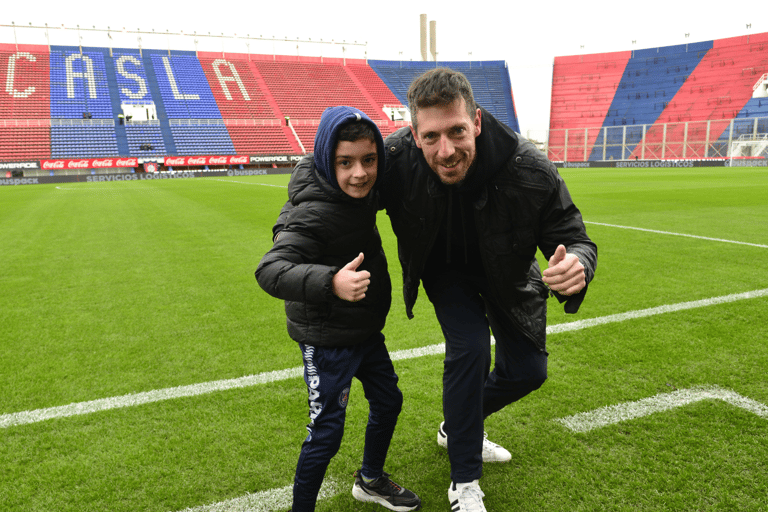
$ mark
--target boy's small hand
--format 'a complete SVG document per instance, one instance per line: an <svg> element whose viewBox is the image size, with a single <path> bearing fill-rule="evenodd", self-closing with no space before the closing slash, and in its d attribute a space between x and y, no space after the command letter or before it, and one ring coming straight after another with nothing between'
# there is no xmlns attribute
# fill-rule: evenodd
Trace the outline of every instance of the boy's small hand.
<svg viewBox="0 0 768 512"><path fill-rule="evenodd" d="M366 271L357 271L364 258L362 251L357 257L346 265L335 274L332 281L333 291L335 295L344 300L352 302L356 302L363 299L370 283L370 272Z"/></svg>

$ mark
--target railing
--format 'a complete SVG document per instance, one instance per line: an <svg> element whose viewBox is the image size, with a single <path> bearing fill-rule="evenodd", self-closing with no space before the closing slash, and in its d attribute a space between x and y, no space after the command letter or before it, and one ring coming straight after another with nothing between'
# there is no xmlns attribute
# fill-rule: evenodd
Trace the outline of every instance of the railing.
<svg viewBox="0 0 768 512"><path fill-rule="evenodd" d="M0 119L0 127L9 127L13 128L18 127L50 127L52 119Z"/></svg>
<svg viewBox="0 0 768 512"><path fill-rule="evenodd" d="M282 126L285 122L284 120L274 119L225 119L224 124L228 126Z"/></svg>
<svg viewBox="0 0 768 512"><path fill-rule="evenodd" d="M223 126L224 124L223 119L170 119L169 122L170 126Z"/></svg>
<svg viewBox="0 0 768 512"><path fill-rule="evenodd" d="M765 73L760 77L753 87L753 91L757 90L757 89L761 84L767 80L768 80L768 73Z"/></svg>
<svg viewBox="0 0 768 512"><path fill-rule="evenodd" d="M541 141L539 145L553 161L568 161L646 159L677 159L726 158L731 144L742 136L752 139L768 135L768 117L755 118L728 118L720 120L690 121L671 123L549 130L543 133L528 132L527 136L534 141Z"/></svg>
<svg viewBox="0 0 768 512"><path fill-rule="evenodd" d="M136 120L130 119L132 120L125 120L125 126L160 126L160 120Z"/></svg>
<svg viewBox="0 0 768 512"><path fill-rule="evenodd" d="M50 119L50 125L53 126L115 126L115 122L114 119Z"/></svg>

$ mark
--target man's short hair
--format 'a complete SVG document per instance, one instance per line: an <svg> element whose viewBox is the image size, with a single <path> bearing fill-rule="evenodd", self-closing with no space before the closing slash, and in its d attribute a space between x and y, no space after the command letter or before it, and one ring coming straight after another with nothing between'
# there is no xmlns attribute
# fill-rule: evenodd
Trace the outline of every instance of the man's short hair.
<svg viewBox="0 0 768 512"><path fill-rule="evenodd" d="M357 121L353 120L343 125L342 126L337 133L336 145L340 141L354 142L361 139L367 139L376 144L376 137L370 124L364 121Z"/></svg>
<svg viewBox="0 0 768 512"><path fill-rule="evenodd" d="M470 118L474 119L477 106L475 102L471 86L465 75L460 72L447 68L434 68L417 77L410 85L407 95L413 128L417 130L417 114L420 109L435 106L448 106L461 97L464 98L467 111Z"/></svg>

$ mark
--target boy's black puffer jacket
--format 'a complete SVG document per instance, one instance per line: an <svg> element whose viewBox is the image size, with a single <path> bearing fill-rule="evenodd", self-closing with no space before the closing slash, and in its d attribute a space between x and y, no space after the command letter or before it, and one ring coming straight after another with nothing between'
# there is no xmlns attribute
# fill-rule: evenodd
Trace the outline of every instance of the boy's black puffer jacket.
<svg viewBox="0 0 768 512"><path fill-rule="evenodd" d="M383 329L391 303L391 284L386 260L376 226L377 196L375 192L362 199L355 199L335 188L319 175L312 155L308 155L295 167L289 183L289 200L279 218L280 228L273 247L262 259L255 273L260 286L272 296L285 300L288 332L293 340L309 345L330 347L354 345L365 341ZM332 290L332 277L344 266L358 256L361 251L365 257L357 271L367 270L371 273L370 284L365 298L358 302L347 302L335 296Z"/></svg>

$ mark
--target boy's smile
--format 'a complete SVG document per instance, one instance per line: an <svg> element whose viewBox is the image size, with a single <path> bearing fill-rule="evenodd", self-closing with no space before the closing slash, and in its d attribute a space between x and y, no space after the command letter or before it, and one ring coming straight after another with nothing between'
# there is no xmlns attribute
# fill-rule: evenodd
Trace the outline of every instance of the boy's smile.
<svg viewBox="0 0 768 512"><path fill-rule="evenodd" d="M378 169L378 158L377 145L371 140L364 138L353 142L347 141L339 141L336 148L336 153L334 164L337 182L342 191L354 198L365 198L373 187L376 181Z"/></svg>

